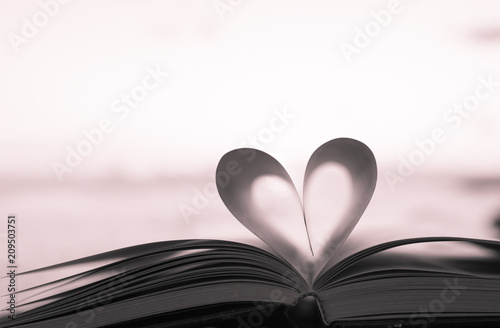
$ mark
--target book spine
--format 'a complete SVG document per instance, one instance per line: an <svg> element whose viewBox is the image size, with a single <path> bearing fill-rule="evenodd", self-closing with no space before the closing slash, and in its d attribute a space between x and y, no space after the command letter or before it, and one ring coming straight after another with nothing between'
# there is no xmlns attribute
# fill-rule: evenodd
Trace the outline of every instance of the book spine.
<svg viewBox="0 0 500 328"><path fill-rule="evenodd" d="M318 295L314 292L308 292L303 294L285 311L285 315L295 328L310 327L328 327L329 325L325 318L324 312L319 299Z"/></svg>

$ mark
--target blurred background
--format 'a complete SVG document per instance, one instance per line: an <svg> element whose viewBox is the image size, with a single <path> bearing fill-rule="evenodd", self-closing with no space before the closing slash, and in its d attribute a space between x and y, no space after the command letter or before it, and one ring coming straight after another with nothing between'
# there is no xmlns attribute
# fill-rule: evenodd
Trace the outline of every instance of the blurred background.
<svg viewBox="0 0 500 328"><path fill-rule="evenodd" d="M268 152L285 166L301 194L303 174L309 155L321 144L336 137L356 138L371 147L379 166L379 179L375 195L352 237L372 243L414 236L459 236L498 239L500 235L500 82L500 7L495 0L463 1L289 1L279 0L77 1L40 0L16 2L0 1L0 215L15 213L19 217L18 234L19 268L27 270L113 249L155 241L191 238L217 238L256 242L256 238L233 218L214 191L214 172L221 155L232 149L248 145ZM6 226L0 229L4 247Z"/></svg>

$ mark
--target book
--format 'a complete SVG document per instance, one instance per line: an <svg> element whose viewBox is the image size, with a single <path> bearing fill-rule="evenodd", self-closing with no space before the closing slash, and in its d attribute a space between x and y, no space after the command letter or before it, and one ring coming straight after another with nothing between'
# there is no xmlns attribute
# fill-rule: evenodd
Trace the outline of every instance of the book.
<svg viewBox="0 0 500 328"><path fill-rule="evenodd" d="M249 148L236 149L224 155L217 166L216 179L218 192L229 212L267 245L261 247L225 240L175 240L128 247L22 273L26 277L43 274L52 276L48 281L10 294L0 322L0 327L207 327L403 327L434 327L496 326L500 321L500 241L455 237L425 237L396 240L360 249L351 248L346 241L367 207L375 190L377 175L376 159L370 149L360 141L348 138L337 138L324 143L311 156L306 166L302 199L287 172L279 162L265 152ZM347 172L352 189L349 201L331 218L331 213L341 206L328 198L332 168L342 168ZM14 317L9 314L10 299L17 300Z"/></svg>

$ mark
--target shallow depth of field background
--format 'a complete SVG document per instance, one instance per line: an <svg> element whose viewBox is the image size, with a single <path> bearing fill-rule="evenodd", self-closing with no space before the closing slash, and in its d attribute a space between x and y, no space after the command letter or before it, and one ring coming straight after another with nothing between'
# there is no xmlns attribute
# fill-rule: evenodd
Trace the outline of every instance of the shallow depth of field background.
<svg viewBox="0 0 500 328"><path fill-rule="evenodd" d="M367 244L412 236L460 236L500 239L498 220L500 216L500 86L455 128L443 120L443 114L473 95L481 77L500 81L500 7L496 1L400 1L401 11L348 62L340 47L342 43L353 44L356 33L374 19L370 12L386 10L390 1L236 1L221 17L213 5L228 1L72 1L61 6L49 21L15 51L8 37L11 32L20 35L24 22L42 9L38 1L0 2L0 217L15 212L19 217L18 240L19 268L27 270L113 249L155 241L190 238L219 238L252 242L255 238L231 216L218 197L206 197L205 187L213 183L214 171L220 156L262 133L285 107L293 118L258 147L270 153L286 167L300 191L306 161L317 146L335 137L351 137L363 141L373 150L379 165L379 180L375 197L351 237ZM74 149L85 138L81 131L95 129L103 118L110 118L117 127L59 182L52 168L54 162L64 163L69 147ZM418 148L414 141L428 139L436 127L445 131L446 139L406 178L391 189L386 179L388 172L397 173L400 162ZM168 77L122 120L112 104L142 82L148 67L168 72ZM187 218L180 213L179 206L192 206L198 190L207 198L194 214ZM1 223L2 249L5 249L5 226Z"/></svg>

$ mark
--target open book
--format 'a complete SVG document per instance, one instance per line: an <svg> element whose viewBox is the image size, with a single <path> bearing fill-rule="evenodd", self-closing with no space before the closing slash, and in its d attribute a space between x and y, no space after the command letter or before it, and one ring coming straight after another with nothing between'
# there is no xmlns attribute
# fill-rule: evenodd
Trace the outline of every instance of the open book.
<svg viewBox="0 0 500 328"><path fill-rule="evenodd" d="M272 157L264 152L249 148L233 150L222 157L217 168L216 178L219 194L230 212L268 246L262 248L235 242L215 240L178 240L129 247L23 273L25 276L53 273L52 280L13 294L18 301L15 318L9 317L8 304L0 321L0 327L72 328L83 327L289 327L361 326L400 327L465 326L472 322L481 322L483 326L500 324L500 242L456 237L434 237L397 240L358 250L346 246L346 241L370 202L377 180L376 161L370 149L361 142L346 137L326 142L314 152L307 165L303 187L303 197L299 196L286 170ZM344 168L350 178L352 189L350 200L335 217L328 217L341 205L331 204L328 195L332 166ZM93 268L78 272L82 264Z"/></svg>

